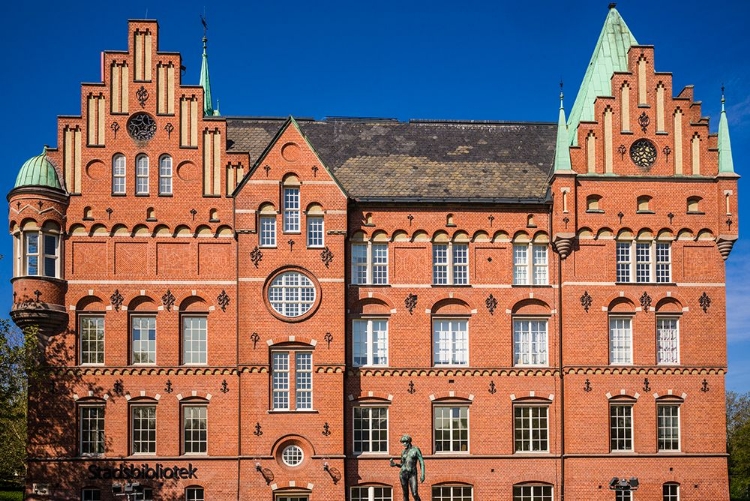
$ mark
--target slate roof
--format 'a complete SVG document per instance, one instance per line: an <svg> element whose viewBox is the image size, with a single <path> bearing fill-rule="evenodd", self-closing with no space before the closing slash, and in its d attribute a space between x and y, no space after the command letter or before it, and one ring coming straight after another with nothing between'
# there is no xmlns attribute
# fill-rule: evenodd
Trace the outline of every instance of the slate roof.
<svg viewBox="0 0 750 501"><path fill-rule="evenodd" d="M452 121L420 121L400 122L395 120L361 119L328 119L321 121L298 119L299 127L322 161L332 172L349 197L359 201L384 202L464 202L539 203L547 200L549 176L553 168L557 127L552 123L462 122ZM283 120L227 118L229 151L249 152L253 164L284 124Z"/></svg>

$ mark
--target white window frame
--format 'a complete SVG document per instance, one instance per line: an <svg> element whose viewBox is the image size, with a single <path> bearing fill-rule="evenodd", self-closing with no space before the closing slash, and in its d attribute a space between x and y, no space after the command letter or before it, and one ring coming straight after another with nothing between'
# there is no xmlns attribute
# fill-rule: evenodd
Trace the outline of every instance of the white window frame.
<svg viewBox="0 0 750 501"><path fill-rule="evenodd" d="M130 406L130 418L131 438L130 442L131 454L136 455L156 455L157 439L157 413L155 404L135 404ZM150 426L143 428L136 428L136 419L147 422ZM145 434L149 435L153 433L153 441L148 435L145 439L141 438L136 439L136 435ZM136 417L136 414L145 411L152 415L149 415Z"/></svg>
<svg viewBox="0 0 750 501"><path fill-rule="evenodd" d="M105 408L104 404L96 404L90 403L78 405L79 431L79 450L81 456L102 456L105 452Z"/></svg>
<svg viewBox="0 0 750 501"><path fill-rule="evenodd" d="M633 365L633 317L622 315L611 315L609 319L609 359L610 365ZM623 322L621 326L617 324Z"/></svg>
<svg viewBox="0 0 750 501"><path fill-rule="evenodd" d="M79 341L80 365L103 365L105 360L105 316L102 314L96 315L93 314L89 315L79 315Z"/></svg>
<svg viewBox="0 0 750 501"><path fill-rule="evenodd" d="M528 285L539 286L549 285L549 253L547 244L542 244L529 242L527 243L515 243L513 246L513 285L530 286Z"/></svg>
<svg viewBox="0 0 750 501"><path fill-rule="evenodd" d="M616 282L621 283L672 283L672 260L671 243L656 240L644 241L633 240L616 242Z"/></svg>
<svg viewBox="0 0 750 501"><path fill-rule="evenodd" d="M259 247L266 248L274 248L277 246L276 229L276 214L261 214L259 217Z"/></svg>
<svg viewBox="0 0 750 501"><path fill-rule="evenodd" d="M352 438L353 452L355 455L364 454L388 454L389 450L389 410L388 406L376 405L360 405L352 408ZM379 437L374 439L374 435L382 433L385 430L385 438ZM383 429L380 425L382 422L383 414L385 418ZM358 429L360 433L361 437L358 441L357 436ZM357 428L358 422L361 426ZM363 438L366 434L367 438Z"/></svg>
<svg viewBox="0 0 750 501"><path fill-rule="evenodd" d="M297 350L272 350L271 382L271 410L276 411L314 411L314 393L313 382L314 378L313 351L306 349Z"/></svg>
<svg viewBox="0 0 750 501"><path fill-rule="evenodd" d="M283 233L300 233L300 187L283 187L283 205L284 209L283 216Z"/></svg>
<svg viewBox="0 0 750 501"><path fill-rule="evenodd" d="M432 326L433 330L433 366L469 366L469 318L433 318Z"/></svg>
<svg viewBox="0 0 750 501"><path fill-rule="evenodd" d="M280 273L274 277L272 282L268 289L268 299L272 307L279 315L290 318L294 318L302 316L308 313L315 304L318 292L314 283L307 275L298 271L293 270Z"/></svg>
<svg viewBox="0 0 750 501"><path fill-rule="evenodd" d="M360 485L356 486L351 486L349 491L350 493L350 499L353 501L393 501L393 489L391 486L381 485Z"/></svg>
<svg viewBox="0 0 750 501"><path fill-rule="evenodd" d="M282 461L286 466L294 468L300 466L303 462L305 458L304 450L298 445L294 444L290 444L285 447L282 451Z"/></svg>
<svg viewBox="0 0 750 501"><path fill-rule="evenodd" d="M513 319L514 366L533 366L544 367L549 366L549 346L548 319L544 318L528 318L521 317ZM543 333L538 329L534 329L535 324L544 325Z"/></svg>
<svg viewBox="0 0 750 501"><path fill-rule="evenodd" d="M61 261L60 257L62 253L61 244L62 240L60 234L40 229L29 229L21 232L21 262L22 270L20 275L25 276L35 276L55 278L61 278ZM48 253L48 243L51 242L54 249L54 253Z"/></svg>
<svg viewBox="0 0 750 501"><path fill-rule="evenodd" d="M207 365L207 329L207 315L182 315L182 361L183 365ZM193 324L198 321L198 325Z"/></svg>
<svg viewBox="0 0 750 501"><path fill-rule="evenodd" d="M657 403L657 448L659 452L679 452L681 449L681 404L674 402L665 402L661 403ZM670 415L661 415L669 409ZM676 446L673 445L676 441Z"/></svg>
<svg viewBox="0 0 750 501"><path fill-rule="evenodd" d="M657 354L657 364L662 365L680 365L680 320L678 316L657 316L656 328Z"/></svg>
<svg viewBox="0 0 750 501"><path fill-rule="evenodd" d="M630 402L625 403L621 402L611 402L609 409L610 452L634 452L634 436L633 411L634 405ZM626 419L628 423L622 424L618 421L613 427L613 420Z"/></svg>
<svg viewBox="0 0 750 501"><path fill-rule="evenodd" d="M193 403L189 403L182 406L182 446L183 454L188 455L206 455L208 443L208 428L207 430L208 418L207 412L208 406L204 403L199 404Z"/></svg>
<svg viewBox="0 0 750 501"><path fill-rule="evenodd" d="M673 482L664 482L662 489L662 501L680 501L680 484ZM672 492L666 492L670 490Z"/></svg>
<svg viewBox="0 0 750 501"><path fill-rule="evenodd" d="M517 484L513 486L513 501L552 501L555 499L554 494L554 486L549 484L530 483L528 484ZM546 494L545 491L549 491Z"/></svg>
<svg viewBox="0 0 750 501"><path fill-rule="evenodd" d="M132 365L155 365L157 360L157 348L158 334L156 322L156 315L132 315L130 318L130 357ZM139 322L153 320L153 327L154 339L142 339L142 332L148 333L151 329L148 325L144 328L139 325L138 329L139 337L137 342L135 336L136 328L135 324L136 320ZM148 358L144 361L140 360L144 353ZM150 346L153 342L153 347Z"/></svg>
<svg viewBox="0 0 750 501"><path fill-rule="evenodd" d="M323 215L319 215L307 215L306 219L307 233L307 247L312 248L323 248L325 245L325 227Z"/></svg>
<svg viewBox="0 0 750 501"><path fill-rule="evenodd" d="M461 501L474 500L473 491L473 486L469 485L462 484L458 485L433 485L431 492L431 501ZM468 489L469 491L468 497L461 492L454 492L458 489L463 490Z"/></svg>
<svg viewBox="0 0 750 501"><path fill-rule="evenodd" d="M549 405L545 404L520 404L514 406L513 412L514 426L514 453L549 453ZM542 420L545 425L541 426ZM522 437L519 439L519 432Z"/></svg>
<svg viewBox="0 0 750 501"><path fill-rule="evenodd" d="M148 195L150 191L149 188L149 178L150 174L149 157L145 154L140 154L136 156L136 195Z"/></svg>
<svg viewBox="0 0 750 501"><path fill-rule="evenodd" d="M127 193L126 182L127 162L125 156L121 154L114 154L112 161L112 194L117 195L124 195Z"/></svg>
<svg viewBox="0 0 750 501"><path fill-rule="evenodd" d="M469 406L465 404L447 404L433 406L433 449L436 454L453 453L468 454L470 451L470 417ZM440 440L438 438L438 431L445 433L448 438ZM456 434L460 434L465 431L466 440L455 438ZM443 449L444 445L437 446L440 441L440 443L447 442L449 445L449 449ZM447 428L439 427L439 423L448 423ZM460 420L465 419L466 423L465 428L461 426ZM459 427L454 426L455 420L459 420ZM447 411L451 414L448 416L442 415ZM453 416L458 411L458 417ZM465 417L461 415L465 413ZM465 446L465 450L461 449Z"/></svg>
<svg viewBox="0 0 750 501"><path fill-rule="evenodd" d="M173 164L172 157L168 155L162 155L159 160L159 195L173 195Z"/></svg>
<svg viewBox="0 0 750 501"><path fill-rule="evenodd" d="M368 242L356 242L351 244L351 283L359 285L386 285L389 283L388 278L389 265L388 261L389 255L388 243L367 241Z"/></svg>
<svg viewBox="0 0 750 501"><path fill-rule="evenodd" d="M195 486L185 487L185 501L205 501L205 491L203 487Z"/></svg>
<svg viewBox="0 0 750 501"><path fill-rule="evenodd" d="M447 242L445 243L433 243L432 247L433 269L433 285L469 285L469 252L468 243L460 242Z"/></svg>
<svg viewBox="0 0 750 501"><path fill-rule="evenodd" d="M632 491L615 491L615 501L633 501L633 498Z"/></svg>
<svg viewBox="0 0 750 501"><path fill-rule="evenodd" d="M389 348L388 318L364 318L352 320L352 364L354 367L367 366L388 366Z"/></svg>

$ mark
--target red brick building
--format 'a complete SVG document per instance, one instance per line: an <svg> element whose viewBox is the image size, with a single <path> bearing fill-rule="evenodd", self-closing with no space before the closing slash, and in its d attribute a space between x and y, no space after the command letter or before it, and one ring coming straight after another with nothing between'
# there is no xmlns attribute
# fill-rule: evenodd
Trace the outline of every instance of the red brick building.
<svg viewBox="0 0 750 501"><path fill-rule="evenodd" d="M728 500L724 412L726 357L725 262L737 237L737 187L725 114L713 135L690 86L675 94L671 74L656 71L654 47L639 45L615 9L610 10L568 121L561 104L559 123L525 123L335 119L311 120L222 117L212 109L205 45L201 87L182 84L180 54L159 51L156 21L129 21L128 50L103 53L101 82L81 85L81 115L59 117L58 146L24 163L9 197L10 229L15 238L13 320L21 327L38 327L49 367L49 378L31 388L28 499L113 499L113 484L140 483L143 499L319 501L325 500L390 501L402 497L397 473L388 460L401 454L400 436L408 432L425 457L427 473L420 496L435 501L500 500ZM611 490L616 484L634 484L638 490Z"/></svg>

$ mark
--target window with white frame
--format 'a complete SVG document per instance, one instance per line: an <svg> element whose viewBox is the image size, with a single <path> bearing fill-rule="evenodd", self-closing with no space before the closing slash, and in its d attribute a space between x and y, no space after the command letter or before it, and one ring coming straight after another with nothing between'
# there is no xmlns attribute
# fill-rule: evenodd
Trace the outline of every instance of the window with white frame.
<svg viewBox="0 0 750 501"><path fill-rule="evenodd" d="M544 484L525 484L521 485L513 485L513 501L553 501L553 486Z"/></svg>
<svg viewBox="0 0 750 501"><path fill-rule="evenodd" d="M473 501L473 487L463 485L457 486L441 485L443 486L433 486L432 491L432 501Z"/></svg>
<svg viewBox="0 0 750 501"><path fill-rule="evenodd" d="M23 265L24 269L21 275L32 276L41 276L57 278L61 278L60 259L60 239L59 234L37 229L23 231Z"/></svg>
<svg viewBox="0 0 750 501"><path fill-rule="evenodd" d="M468 320L464 319L435 319L433 322L434 365L468 365L469 361L468 324Z"/></svg>
<svg viewBox="0 0 750 501"><path fill-rule="evenodd" d="M183 364L207 364L207 317L203 316L186 316L182 317L182 356Z"/></svg>
<svg viewBox="0 0 750 501"><path fill-rule="evenodd" d="M152 454L156 453L156 405L133 405L131 408L131 444L132 454Z"/></svg>
<svg viewBox="0 0 750 501"><path fill-rule="evenodd" d="M513 272L514 285L548 285L549 281L548 274L548 253L546 244L528 244L522 243L513 245L514 261L514 274Z"/></svg>
<svg viewBox="0 0 750 501"><path fill-rule="evenodd" d="M96 488L84 488L81 492L81 501L101 501L101 493L100 489Z"/></svg>
<svg viewBox="0 0 750 501"><path fill-rule="evenodd" d="M610 447L611 451L633 451L632 404L612 404L610 407Z"/></svg>
<svg viewBox="0 0 750 501"><path fill-rule="evenodd" d="M312 363L312 352L288 351L278 351L272 353L272 410L313 410Z"/></svg>
<svg viewBox="0 0 750 501"><path fill-rule="evenodd" d="M79 318L80 360L80 364L104 364L104 343L105 339L104 320L104 315L84 315Z"/></svg>
<svg viewBox="0 0 750 501"><path fill-rule="evenodd" d="M126 194L126 156L119 154L113 155L112 166L112 194Z"/></svg>
<svg viewBox="0 0 750 501"><path fill-rule="evenodd" d="M514 328L514 365L531 365L544 366L548 365L548 347L547 320L537 319L516 319L513 324Z"/></svg>
<svg viewBox="0 0 750 501"><path fill-rule="evenodd" d="M632 493L631 491L615 491L615 501L631 501L633 500Z"/></svg>
<svg viewBox="0 0 750 501"><path fill-rule="evenodd" d="M355 454L370 453L388 453L388 407L362 406L353 408L353 451Z"/></svg>
<svg viewBox="0 0 750 501"><path fill-rule="evenodd" d="M616 282L657 283L671 283L671 247L669 243L651 242L637 242L616 242L616 256L617 260L616 267Z"/></svg>
<svg viewBox="0 0 750 501"><path fill-rule="evenodd" d="M185 501L205 501L204 490L202 487L189 487L185 489Z"/></svg>
<svg viewBox="0 0 750 501"><path fill-rule="evenodd" d="M79 428L80 430L79 439L80 455L102 455L105 451L104 418L104 405L79 405Z"/></svg>
<svg viewBox="0 0 750 501"><path fill-rule="evenodd" d="M389 486L354 486L350 488L350 501L393 501L392 492L392 488Z"/></svg>
<svg viewBox="0 0 750 501"><path fill-rule="evenodd" d="M680 431L679 416L680 406L677 404L657 404L658 451L680 451Z"/></svg>
<svg viewBox="0 0 750 501"><path fill-rule="evenodd" d="M448 243L433 243L433 284L438 285L467 285L469 282L468 265L468 244L464 243L459 243L452 242Z"/></svg>
<svg viewBox="0 0 750 501"><path fill-rule="evenodd" d="M276 216L261 215L259 219L260 221L260 247L276 247Z"/></svg>
<svg viewBox="0 0 750 501"><path fill-rule="evenodd" d="M434 406L434 448L435 452L468 452L469 448L469 410L468 406Z"/></svg>
<svg viewBox="0 0 750 501"><path fill-rule="evenodd" d="M303 315L309 311L315 303L316 295L316 288L312 281L305 274L295 271L289 271L278 274L273 280L268 289L268 298L274 310L281 315L287 317L297 317Z"/></svg>
<svg viewBox="0 0 750 501"><path fill-rule="evenodd" d="M287 187L283 189L284 197L284 205L283 220L284 226L283 231L286 233L300 233L300 189L297 187Z"/></svg>
<svg viewBox="0 0 750 501"><path fill-rule="evenodd" d="M352 362L354 366L388 366L388 319L361 319L352 321Z"/></svg>
<svg viewBox="0 0 750 501"><path fill-rule="evenodd" d="M145 195L149 193L149 159L147 155L140 154L136 158L136 195Z"/></svg>
<svg viewBox="0 0 750 501"><path fill-rule="evenodd" d="M155 316L133 316L131 319L131 340L132 344L131 355L131 364L156 364L156 320Z"/></svg>
<svg viewBox="0 0 750 501"><path fill-rule="evenodd" d="M361 284L384 285L388 283L388 243L379 243L367 242L365 243L353 243L351 246L351 284Z"/></svg>
<svg viewBox="0 0 750 501"><path fill-rule="evenodd" d="M207 451L207 405L185 405L182 407L183 415L183 448L184 454L205 454Z"/></svg>
<svg viewBox="0 0 750 501"><path fill-rule="evenodd" d="M291 467L295 467L300 465L304 459L304 452L302 448L297 445L292 444L285 447L282 451L282 460L286 465Z"/></svg>
<svg viewBox="0 0 750 501"><path fill-rule="evenodd" d="M610 357L610 364L632 364L632 317L616 317L614 316L609 318L609 335Z"/></svg>
<svg viewBox="0 0 750 501"><path fill-rule="evenodd" d="M549 452L548 433L548 406L544 405L518 405L514 407L514 434L515 452Z"/></svg>
<svg viewBox="0 0 750 501"><path fill-rule="evenodd" d="M657 317L657 364L679 364L679 319L675 317Z"/></svg>
<svg viewBox="0 0 750 501"><path fill-rule="evenodd" d="M320 215L307 215L307 247L320 248L324 246L324 218Z"/></svg>
<svg viewBox="0 0 750 501"><path fill-rule="evenodd" d="M675 483L664 483L662 491L662 501L680 501L679 492L679 484Z"/></svg>
<svg viewBox="0 0 750 501"><path fill-rule="evenodd" d="M172 161L172 157L168 155L162 155L159 160L159 195L172 195L172 178L173 174Z"/></svg>

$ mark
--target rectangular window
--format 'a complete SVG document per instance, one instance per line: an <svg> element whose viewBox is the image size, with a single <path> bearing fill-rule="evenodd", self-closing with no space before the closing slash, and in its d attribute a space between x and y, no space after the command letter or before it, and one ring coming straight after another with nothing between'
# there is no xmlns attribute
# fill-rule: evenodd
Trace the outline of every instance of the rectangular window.
<svg viewBox="0 0 750 501"><path fill-rule="evenodd" d="M260 216L260 247L276 247L276 216Z"/></svg>
<svg viewBox="0 0 750 501"><path fill-rule="evenodd" d="M452 319L445 319L441 320L434 320L433 325L434 361L434 365L468 365L468 320Z"/></svg>
<svg viewBox="0 0 750 501"><path fill-rule="evenodd" d="M136 160L136 194L142 195L149 193L149 158L145 155L139 155Z"/></svg>
<svg viewBox="0 0 750 501"><path fill-rule="evenodd" d="M184 438L183 449L185 454L205 454L207 451L207 407L204 405L200 406L183 406L183 428Z"/></svg>
<svg viewBox="0 0 750 501"><path fill-rule="evenodd" d="M284 232L295 233L300 233L300 192L299 188L284 188Z"/></svg>
<svg viewBox="0 0 750 501"><path fill-rule="evenodd" d="M307 247L324 247L324 218L317 216L307 216Z"/></svg>
<svg viewBox="0 0 750 501"><path fill-rule="evenodd" d="M610 327L609 339L610 351L610 364L632 364L632 330L631 326L632 322L632 318L616 317L611 317L609 321Z"/></svg>
<svg viewBox="0 0 750 501"><path fill-rule="evenodd" d="M183 333L182 346L183 364L207 364L207 318L204 316L183 316Z"/></svg>
<svg viewBox="0 0 750 501"><path fill-rule="evenodd" d="M295 361L296 365L295 369L296 371L296 410L309 410L313 408L312 401L312 353L301 353L297 352Z"/></svg>
<svg viewBox="0 0 750 501"><path fill-rule="evenodd" d="M273 352L272 357L272 409L277 410L313 410L313 397L312 376L313 372L312 359L312 352ZM294 402L290 401L291 395L294 395ZM294 388L290 387L293 381ZM290 365L293 360L294 366Z"/></svg>
<svg viewBox="0 0 750 501"><path fill-rule="evenodd" d="M649 282L651 281L651 270L652 266L651 253L651 246L647 243L636 243L636 282L640 283Z"/></svg>
<svg viewBox="0 0 750 501"><path fill-rule="evenodd" d="M517 244L513 246L514 266L513 275L514 285L548 285L549 281L548 276L548 254L546 245Z"/></svg>
<svg viewBox="0 0 750 501"><path fill-rule="evenodd" d="M354 320L352 326L352 353L354 366L388 366L388 320L384 319L367 319L365 320Z"/></svg>
<svg viewBox="0 0 750 501"><path fill-rule="evenodd" d="M112 194L126 194L126 158L122 155L117 155L113 158L112 175Z"/></svg>
<svg viewBox="0 0 750 501"><path fill-rule="evenodd" d="M190 487L185 489L185 501L205 501L204 493L204 489L200 487Z"/></svg>
<svg viewBox="0 0 750 501"><path fill-rule="evenodd" d="M515 406L514 411L515 452L548 452L549 448L548 443L548 406Z"/></svg>
<svg viewBox="0 0 750 501"><path fill-rule="evenodd" d="M553 501L553 487L550 485L535 485L515 485L513 488L513 501Z"/></svg>
<svg viewBox="0 0 750 501"><path fill-rule="evenodd" d="M438 285L467 285L469 282L468 269L468 244L454 243L449 244L433 244L433 284Z"/></svg>
<svg viewBox="0 0 750 501"><path fill-rule="evenodd" d="M448 244L433 244L433 283L437 285L444 285L449 283L448 276Z"/></svg>
<svg viewBox="0 0 750 501"><path fill-rule="evenodd" d="M156 406L151 406L140 405L131 407L132 454L152 454L156 453Z"/></svg>
<svg viewBox="0 0 750 501"><path fill-rule="evenodd" d="M667 283L671 282L671 248L669 243L656 243L656 283Z"/></svg>
<svg viewBox="0 0 750 501"><path fill-rule="evenodd" d="M514 320L514 365L541 365L545 366L548 364L547 331L547 320Z"/></svg>
<svg viewBox="0 0 750 501"><path fill-rule="evenodd" d="M94 488L86 488L81 491L81 501L101 501L101 490Z"/></svg>
<svg viewBox="0 0 750 501"><path fill-rule="evenodd" d="M351 282L354 284L364 284L383 285L388 283L388 244L360 243L351 245Z"/></svg>
<svg viewBox="0 0 750 501"><path fill-rule="evenodd" d="M662 501L679 501L679 484L669 483L665 483L667 484L663 484L663 494Z"/></svg>
<svg viewBox="0 0 750 501"><path fill-rule="evenodd" d="M450 407L438 406L434 408L434 430L435 452L468 452L469 436L468 407L464 406L456 407Z"/></svg>
<svg viewBox="0 0 750 501"><path fill-rule="evenodd" d="M387 407L353 407L353 450L355 454L368 453L388 453L388 411Z"/></svg>
<svg viewBox="0 0 750 501"><path fill-rule="evenodd" d="M468 244L454 244L452 245L453 269L453 284L458 285L465 285L469 283L468 276Z"/></svg>
<svg viewBox="0 0 750 501"><path fill-rule="evenodd" d="M633 451L632 434L632 405L610 405L610 445L611 451Z"/></svg>
<svg viewBox="0 0 750 501"><path fill-rule="evenodd" d="M273 353L272 360L272 400L273 410L289 410L289 392L290 384L289 376L290 372L289 361L289 354L285 352L283 353Z"/></svg>
<svg viewBox="0 0 750 501"><path fill-rule="evenodd" d="M59 277L58 262L58 247L59 239L57 235L34 232L24 232L25 248L24 247L25 258L25 274L31 276ZM40 250L40 236L42 248Z"/></svg>
<svg viewBox="0 0 750 501"><path fill-rule="evenodd" d="M169 156L161 156L159 164L159 194L164 195L172 195L172 158Z"/></svg>
<svg viewBox="0 0 750 501"><path fill-rule="evenodd" d="M616 246L617 282L656 283L671 283L671 247L669 243L642 242L618 242Z"/></svg>
<svg viewBox="0 0 750 501"><path fill-rule="evenodd" d="M58 246L59 238L57 235L43 234L44 252L44 266L43 275L49 277L59 277L58 266Z"/></svg>
<svg viewBox="0 0 750 501"><path fill-rule="evenodd" d="M679 322L677 318L657 318L657 364L679 364Z"/></svg>
<svg viewBox="0 0 750 501"><path fill-rule="evenodd" d="M436 486L432 488L432 501L473 501L473 488L470 486Z"/></svg>
<svg viewBox="0 0 750 501"><path fill-rule="evenodd" d="M350 497L351 501L393 501L392 494L392 487L376 486L357 486L355 487L351 487L350 492Z"/></svg>
<svg viewBox="0 0 750 501"><path fill-rule="evenodd" d="M156 364L156 326L155 324L156 318L152 316L135 316L131 318L131 326L132 348L131 359L133 364Z"/></svg>
<svg viewBox="0 0 750 501"><path fill-rule="evenodd" d="M616 278L617 282L630 282L631 280L630 270L631 266L631 259L630 254L631 244L618 242L616 245L617 269L617 276Z"/></svg>
<svg viewBox="0 0 750 501"><path fill-rule="evenodd" d="M104 364L104 316L87 316L80 316L80 329L79 333L80 339L80 364Z"/></svg>
<svg viewBox="0 0 750 501"><path fill-rule="evenodd" d="M679 417L679 405L658 405L658 451L680 451Z"/></svg>
<svg viewBox="0 0 750 501"><path fill-rule="evenodd" d="M79 406L79 413L80 435L80 455L99 455L104 453L105 449L104 422L104 407L98 406Z"/></svg>
<svg viewBox="0 0 750 501"><path fill-rule="evenodd" d="M39 276L39 233L24 233L25 245L25 255L26 269L25 274L31 276Z"/></svg>
<svg viewBox="0 0 750 501"><path fill-rule="evenodd" d="M615 491L615 501L631 501L633 500L632 493L631 491Z"/></svg>

